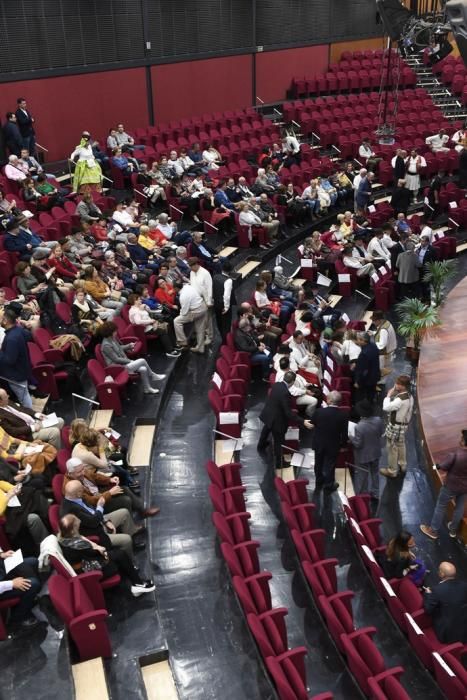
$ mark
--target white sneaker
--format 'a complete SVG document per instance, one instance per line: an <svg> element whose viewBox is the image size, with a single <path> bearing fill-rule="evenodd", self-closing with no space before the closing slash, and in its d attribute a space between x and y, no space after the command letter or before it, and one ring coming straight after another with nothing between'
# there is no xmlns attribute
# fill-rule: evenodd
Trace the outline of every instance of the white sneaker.
<svg viewBox="0 0 467 700"><path fill-rule="evenodd" d="M136 584L131 586L131 592L134 597L138 597L144 594L152 592L155 590L155 584L151 581L147 580L140 584Z"/></svg>
<svg viewBox="0 0 467 700"><path fill-rule="evenodd" d="M166 374L162 374L152 373L151 378L156 381L160 381L166 378Z"/></svg>
<svg viewBox="0 0 467 700"><path fill-rule="evenodd" d="M144 389L144 394L157 394L159 393L159 389L153 388L151 387L145 390Z"/></svg>

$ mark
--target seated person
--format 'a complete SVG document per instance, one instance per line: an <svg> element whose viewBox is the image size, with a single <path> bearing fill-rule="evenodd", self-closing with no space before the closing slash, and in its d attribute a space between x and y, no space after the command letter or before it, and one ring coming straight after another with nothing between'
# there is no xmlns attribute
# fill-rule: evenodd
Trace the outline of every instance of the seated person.
<svg viewBox="0 0 467 700"><path fill-rule="evenodd" d="M169 312L178 313L178 304L176 303L177 291L174 286L162 277L157 280L157 287L154 296L155 298L160 304L165 306Z"/></svg>
<svg viewBox="0 0 467 700"><path fill-rule="evenodd" d="M295 398L297 407L304 407L307 418L312 416L318 403L318 399L316 398L315 391L309 388L307 382L300 374L296 374L295 380L293 384L289 389L289 393ZM276 372L275 383L283 381L285 373L291 370L289 357L282 357L279 361L279 368Z"/></svg>
<svg viewBox="0 0 467 700"><path fill-rule="evenodd" d="M13 459L21 463L22 466L31 465L31 474L43 474L47 466L56 458L57 450L54 446L40 439L26 440L10 435L0 426L0 456L3 459Z"/></svg>
<svg viewBox="0 0 467 700"><path fill-rule="evenodd" d="M344 265L351 269L355 269L358 277L371 276L375 271L375 266L370 262L365 262L357 252L352 244L346 244L344 247L342 259Z"/></svg>
<svg viewBox="0 0 467 700"><path fill-rule="evenodd" d="M79 270L65 254L59 241L50 241L49 245L52 251L52 254L48 260L48 264L55 269L55 274L65 282L75 281L79 274Z"/></svg>
<svg viewBox="0 0 467 700"><path fill-rule="evenodd" d="M383 232L381 229L377 229L374 236L369 242L367 250L367 254L371 257L372 262L381 265L385 264L386 262L390 262L391 255L383 240Z"/></svg>
<svg viewBox="0 0 467 700"><path fill-rule="evenodd" d="M318 355L310 349L307 343L303 332L296 330L288 342L291 351L290 358L294 360L298 367L298 372L311 384L320 384L321 365Z"/></svg>
<svg viewBox="0 0 467 700"><path fill-rule="evenodd" d="M213 272L221 272L221 260L214 250L209 247L203 240L203 232L199 231L193 231L193 238L191 248L192 257L198 257L203 263L203 265Z"/></svg>
<svg viewBox="0 0 467 700"><path fill-rule="evenodd" d="M90 303L86 296L84 289L77 289L75 295L71 309L73 323L81 327L86 332L93 335L97 332L103 321L113 317L113 311L101 307L103 314L103 319L99 314L98 305Z"/></svg>
<svg viewBox="0 0 467 700"><path fill-rule="evenodd" d="M61 518L58 538L61 550L65 558L77 574L100 569L104 580L119 574L130 581L132 595L136 597L155 590L155 586L152 580L143 580L140 575L132 560L124 550L110 546L109 549L88 539L79 533L81 522L77 516L71 513Z"/></svg>
<svg viewBox="0 0 467 700"><path fill-rule="evenodd" d="M261 340L260 336L256 334L247 318L241 318L234 333L234 343L237 350L249 353L251 357L251 361L253 365L260 365L264 381L268 381L268 377L270 370L271 358L271 354L269 350Z"/></svg>
<svg viewBox="0 0 467 700"><path fill-rule="evenodd" d="M5 175L8 179L20 183L25 180L28 176L28 166L19 159L18 156L11 154L8 159L8 162L4 169Z"/></svg>
<svg viewBox="0 0 467 700"><path fill-rule="evenodd" d="M34 233L26 227L28 221L26 217L14 219L7 224L6 228L7 232L3 239L4 249L10 252L19 254L21 259L30 260L32 253L36 250L43 251L47 257L50 253L50 249L42 240L39 235Z"/></svg>
<svg viewBox="0 0 467 700"><path fill-rule="evenodd" d="M13 598L19 598L19 603L11 608L9 627L14 628L19 626L25 628L31 628L38 624L38 620L32 613L32 609L36 602L36 598L41 588L38 572L38 562L36 558L32 557L28 557L24 558L22 563L10 570L8 575L5 570L5 561L15 553L11 550L3 551L0 548L0 602Z"/></svg>
<svg viewBox="0 0 467 700"><path fill-rule="evenodd" d="M409 531L401 530L396 536L390 539L385 552L377 556L378 561L382 568L387 579L409 577L415 585L422 586L426 572L426 568L422 561L416 558L415 554L411 551L416 545L413 535Z"/></svg>
<svg viewBox="0 0 467 700"><path fill-rule="evenodd" d="M61 446L61 430L64 426L64 422L62 418L57 418L56 424L49 427L42 425L48 419L45 414L39 413L14 402L9 400L7 392L2 388L0 388L0 421L3 428L12 437L18 437L32 442L36 440L42 441L51 445L58 451Z"/></svg>
<svg viewBox="0 0 467 700"><path fill-rule="evenodd" d="M91 223L98 221L102 216L102 212L99 207L95 204L91 194L86 192L82 196L81 200L77 203L75 214L80 217L80 219L85 221Z"/></svg>
<svg viewBox="0 0 467 700"><path fill-rule="evenodd" d="M143 327L145 332L155 334L160 341L167 357L177 357L181 354L175 350L167 329L167 322L156 320L150 316L146 308L143 304L140 296L136 294L131 294L128 298L128 303L130 307L129 316L129 320L132 325Z"/></svg>
<svg viewBox="0 0 467 700"><path fill-rule="evenodd" d="M144 358L139 358L135 360L131 360L126 354L125 350L131 350L135 347L133 343L122 345L118 339L117 328L113 322L105 322L100 329L100 334L102 338L101 349L106 365L122 365L129 373L139 373L143 386L144 394L155 394L159 393L159 389L153 388L151 382L161 381L165 378L166 374L158 374L153 371Z"/></svg>
<svg viewBox="0 0 467 700"><path fill-rule="evenodd" d="M301 199L308 208L311 214L314 219L320 214L321 206L320 200L318 194L318 182L316 179L312 179L307 187L302 191Z"/></svg>
<svg viewBox="0 0 467 700"><path fill-rule="evenodd" d="M113 310L114 314L112 315L118 315L125 304L120 299L120 294L113 294L112 290L99 275L96 267L92 265L85 268L83 277L84 279L84 288L87 294L88 294L102 307Z"/></svg>

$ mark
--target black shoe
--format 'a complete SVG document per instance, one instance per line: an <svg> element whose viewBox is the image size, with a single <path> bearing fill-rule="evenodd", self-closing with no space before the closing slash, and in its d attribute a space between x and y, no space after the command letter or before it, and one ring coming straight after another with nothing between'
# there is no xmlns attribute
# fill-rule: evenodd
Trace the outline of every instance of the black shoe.
<svg viewBox="0 0 467 700"><path fill-rule="evenodd" d="M326 484L323 487L323 489L327 491L332 492L336 491L339 487L339 483L337 482L332 482L334 483Z"/></svg>
<svg viewBox="0 0 467 700"><path fill-rule="evenodd" d="M315 486L315 490L321 490L323 487L323 482L319 481L316 481Z"/></svg>
<svg viewBox="0 0 467 700"><path fill-rule="evenodd" d="M258 443L257 447L257 451L265 451L263 450L267 449L268 444L267 443L263 444Z"/></svg>

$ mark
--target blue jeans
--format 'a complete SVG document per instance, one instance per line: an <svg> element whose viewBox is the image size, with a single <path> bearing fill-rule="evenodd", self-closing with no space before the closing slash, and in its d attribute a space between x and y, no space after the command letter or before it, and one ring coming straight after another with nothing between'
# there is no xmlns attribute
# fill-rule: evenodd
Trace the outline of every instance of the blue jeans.
<svg viewBox="0 0 467 700"><path fill-rule="evenodd" d="M8 382L10 388L16 396L20 404L27 408L32 409L32 400L28 388L28 381L16 382L10 381L12 382Z"/></svg>
<svg viewBox="0 0 467 700"><path fill-rule="evenodd" d="M320 203L318 199L313 200L309 199L308 200L304 200L305 204L307 205L311 212L317 214L320 210Z"/></svg>
<svg viewBox="0 0 467 700"><path fill-rule="evenodd" d="M467 494L456 494L447 487L443 485L440 489L431 522L431 528L436 531L440 529L448 503L451 499L455 498L455 506L452 518L451 525L451 530L457 530L463 516L465 502Z"/></svg>
<svg viewBox="0 0 467 700"><path fill-rule="evenodd" d="M252 365L260 365L262 371L263 377L268 377L270 369L270 355L266 355L260 352L258 352L251 355L251 361Z"/></svg>

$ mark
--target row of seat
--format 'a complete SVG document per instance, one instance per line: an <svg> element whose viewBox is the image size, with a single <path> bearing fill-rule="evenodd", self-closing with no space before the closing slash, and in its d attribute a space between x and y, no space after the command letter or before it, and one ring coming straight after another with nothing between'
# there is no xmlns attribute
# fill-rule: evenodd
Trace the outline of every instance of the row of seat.
<svg viewBox="0 0 467 700"><path fill-rule="evenodd" d="M378 630L373 626L356 629L353 618L352 605L353 591L338 591L336 569L339 560L333 558L326 558L324 545L326 533L321 529L317 529L314 520L315 504L309 502L307 490L308 479L298 479L285 483L276 476L275 483L280 500L283 516L296 549L303 574L309 586L317 608L326 623L330 634L346 662L348 667L365 696L380 700L408 700L409 696L404 689L399 680L404 671L403 667L386 668L384 660L372 638Z"/></svg>
<svg viewBox="0 0 467 700"><path fill-rule="evenodd" d="M343 509L350 531L359 553L369 573L377 591L386 603L389 611L402 632L406 635L411 646L424 666L435 675L436 679L448 700L462 700L467 694L467 674L460 660L465 651L465 646L459 643L444 645L438 640L433 628L431 618L423 611L423 598L418 588L407 578L387 580L375 557L376 553L385 551L385 545L382 540L380 530L382 520L371 516L369 504L371 499L367 493L347 498L344 494L340 494Z"/></svg>

